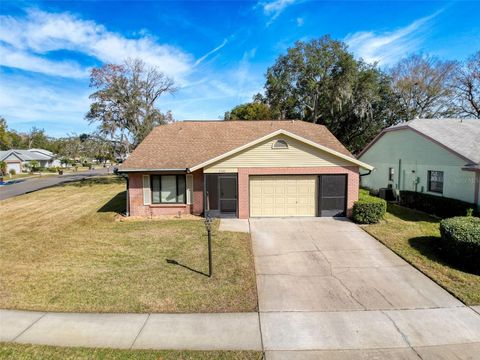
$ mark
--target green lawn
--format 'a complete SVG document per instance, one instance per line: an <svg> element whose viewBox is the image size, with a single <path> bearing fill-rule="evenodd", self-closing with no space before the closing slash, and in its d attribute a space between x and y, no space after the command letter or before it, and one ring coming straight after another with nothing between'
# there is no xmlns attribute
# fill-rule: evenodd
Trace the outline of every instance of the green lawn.
<svg viewBox="0 0 480 360"><path fill-rule="evenodd" d="M205 233L203 222L198 220L173 220L115 221L116 214L125 207L125 182L111 176L110 178L98 178L47 189L0 202L1 235L0 242L0 308L51 311L108 312L226 312L255 311L257 302L253 260L249 234L214 231L213 242L214 275L211 279L202 274L208 271Z"/></svg>
<svg viewBox="0 0 480 360"><path fill-rule="evenodd" d="M438 241L440 236L439 227L439 219L417 211L395 205L389 204L385 219L378 224L362 226L365 230L425 274L466 304L471 305L480 305L480 276L464 271L449 263L438 250Z"/></svg>
<svg viewBox="0 0 480 360"><path fill-rule="evenodd" d="M0 359L31 360L89 360L93 359L110 360L168 360L172 359L181 360L225 360L229 359L236 360L258 360L262 359L262 353L253 351L183 351L163 350L159 351L151 350L128 350L106 349L70 348L47 346L0 343Z"/></svg>

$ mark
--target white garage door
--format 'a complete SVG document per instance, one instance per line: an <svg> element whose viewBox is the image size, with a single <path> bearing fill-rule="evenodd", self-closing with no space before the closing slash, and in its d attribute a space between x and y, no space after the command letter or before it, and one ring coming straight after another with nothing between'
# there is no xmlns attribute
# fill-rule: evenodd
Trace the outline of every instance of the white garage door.
<svg viewBox="0 0 480 360"><path fill-rule="evenodd" d="M16 162L15 163L11 162L13 163L7 163L7 169L8 173L11 169L15 170L16 174L22 173L21 172L21 164Z"/></svg>
<svg viewBox="0 0 480 360"><path fill-rule="evenodd" d="M250 217L272 217L295 216L316 216L316 198L317 176L303 176L283 176L250 176Z"/></svg>

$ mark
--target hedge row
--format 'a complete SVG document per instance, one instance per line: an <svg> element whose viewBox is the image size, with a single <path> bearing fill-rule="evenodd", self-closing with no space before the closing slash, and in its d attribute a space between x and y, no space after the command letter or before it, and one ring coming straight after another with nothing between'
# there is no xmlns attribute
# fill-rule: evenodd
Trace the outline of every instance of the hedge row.
<svg viewBox="0 0 480 360"><path fill-rule="evenodd" d="M470 217L455 217L440 221L441 243L442 250L447 257L463 267L476 273L480 273L480 218Z"/></svg>
<svg viewBox="0 0 480 360"><path fill-rule="evenodd" d="M478 215L478 210L474 204L450 198L417 192L411 191L400 191L400 205L411 208L435 215L442 218L448 218L458 216L466 216L469 210L474 208L474 214Z"/></svg>
<svg viewBox="0 0 480 360"><path fill-rule="evenodd" d="M386 201L380 198L374 197L369 195L365 190L361 190L360 195L360 199L354 203L352 217L355 222L362 224L367 224L378 223L382 219L386 212L387 206Z"/></svg>

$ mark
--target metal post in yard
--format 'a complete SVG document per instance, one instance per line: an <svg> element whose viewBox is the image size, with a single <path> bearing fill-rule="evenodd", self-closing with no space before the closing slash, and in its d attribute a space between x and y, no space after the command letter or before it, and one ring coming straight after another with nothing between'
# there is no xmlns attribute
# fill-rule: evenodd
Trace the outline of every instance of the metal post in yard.
<svg viewBox="0 0 480 360"><path fill-rule="evenodd" d="M209 277L213 276L212 275L212 257L211 240L211 229L208 229L208 245L209 269Z"/></svg>
<svg viewBox="0 0 480 360"><path fill-rule="evenodd" d="M211 229L212 219L209 214L208 211L205 215L205 219L204 222L207 230L208 242L208 253L209 269L208 276L211 277L213 272L212 256L211 239Z"/></svg>

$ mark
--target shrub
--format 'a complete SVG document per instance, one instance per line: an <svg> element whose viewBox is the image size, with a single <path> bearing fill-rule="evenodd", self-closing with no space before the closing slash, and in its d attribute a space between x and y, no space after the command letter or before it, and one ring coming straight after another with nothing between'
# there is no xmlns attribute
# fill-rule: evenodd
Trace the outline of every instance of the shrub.
<svg viewBox="0 0 480 360"><path fill-rule="evenodd" d="M441 243L441 249L447 257L463 267L476 273L480 273L480 218L472 217L455 217L440 221Z"/></svg>
<svg viewBox="0 0 480 360"><path fill-rule="evenodd" d="M5 175L7 171L6 172L7 166L6 162L2 161L0 161L0 176L3 175Z"/></svg>
<svg viewBox="0 0 480 360"><path fill-rule="evenodd" d="M476 207L474 204L450 198L428 194L411 191L400 191L400 203L401 205L435 215L442 218L448 218L458 216L465 216L468 210ZM472 213L478 216L478 209Z"/></svg>
<svg viewBox="0 0 480 360"><path fill-rule="evenodd" d="M38 170L40 167L40 163L38 161L34 160L33 160L25 164L27 165L25 166L29 167L31 172L33 172L38 171Z"/></svg>
<svg viewBox="0 0 480 360"><path fill-rule="evenodd" d="M10 175L12 176L16 175L16 170L14 169L10 169L9 172Z"/></svg>
<svg viewBox="0 0 480 360"><path fill-rule="evenodd" d="M353 208L353 212L352 216L354 221L361 224L365 224L378 223L382 219L386 212L387 204L385 200L371 196L362 192L360 195L360 200L354 203Z"/></svg>

